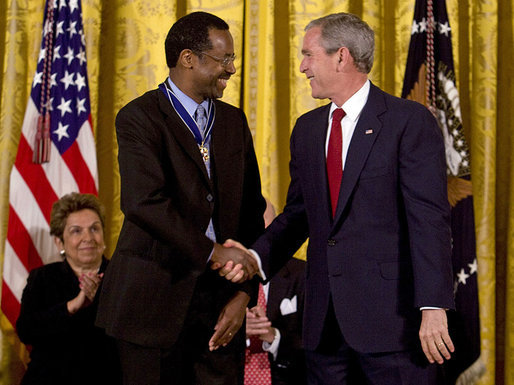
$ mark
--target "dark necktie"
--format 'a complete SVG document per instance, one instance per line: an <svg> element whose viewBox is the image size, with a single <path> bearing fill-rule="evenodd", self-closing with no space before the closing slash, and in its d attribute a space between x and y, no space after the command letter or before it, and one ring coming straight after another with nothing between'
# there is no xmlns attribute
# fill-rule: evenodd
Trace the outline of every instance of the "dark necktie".
<svg viewBox="0 0 514 385"><path fill-rule="evenodd" d="M342 136L341 121L345 114L344 109L338 108L333 111L331 130L328 147L326 164L330 195L331 200L332 216L333 218L335 215L343 173L342 160Z"/></svg>

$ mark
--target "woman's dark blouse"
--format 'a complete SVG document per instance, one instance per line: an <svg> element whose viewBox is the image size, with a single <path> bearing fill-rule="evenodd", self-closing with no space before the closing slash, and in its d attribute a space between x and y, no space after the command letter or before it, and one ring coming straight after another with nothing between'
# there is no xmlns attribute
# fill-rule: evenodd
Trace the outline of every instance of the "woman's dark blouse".
<svg viewBox="0 0 514 385"><path fill-rule="evenodd" d="M114 340L105 335L104 331L94 325L97 310L99 290L92 304L72 315L67 312L67 302L77 296L80 290L78 279L67 261L63 261L42 266L30 272L22 297L20 314L16 324L18 334L22 342L29 346L31 358L22 385L34 384L119 384L119 367ZM108 262L104 257L99 272L105 271Z"/></svg>

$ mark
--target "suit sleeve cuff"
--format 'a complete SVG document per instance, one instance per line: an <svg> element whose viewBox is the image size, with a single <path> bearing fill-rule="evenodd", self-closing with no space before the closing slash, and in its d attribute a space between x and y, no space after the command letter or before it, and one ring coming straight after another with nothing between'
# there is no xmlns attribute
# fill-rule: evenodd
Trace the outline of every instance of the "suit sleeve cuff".
<svg viewBox="0 0 514 385"><path fill-rule="evenodd" d="M262 267L262 263L260 257L256 251L252 249L249 249L250 252L254 257L258 264L259 270L258 275L263 279L261 280L266 281L266 275L263 270Z"/></svg>

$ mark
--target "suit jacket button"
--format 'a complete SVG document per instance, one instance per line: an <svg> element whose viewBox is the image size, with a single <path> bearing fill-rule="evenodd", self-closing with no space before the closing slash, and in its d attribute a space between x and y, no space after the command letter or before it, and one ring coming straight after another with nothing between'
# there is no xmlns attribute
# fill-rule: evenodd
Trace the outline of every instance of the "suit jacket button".
<svg viewBox="0 0 514 385"><path fill-rule="evenodd" d="M336 244L336 240L332 239L329 239L328 242L328 246L335 246Z"/></svg>
<svg viewBox="0 0 514 385"><path fill-rule="evenodd" d="M209 193L206 197L206 198L208 202L212 202L213 200L213 196L210 194Z"/></svg>

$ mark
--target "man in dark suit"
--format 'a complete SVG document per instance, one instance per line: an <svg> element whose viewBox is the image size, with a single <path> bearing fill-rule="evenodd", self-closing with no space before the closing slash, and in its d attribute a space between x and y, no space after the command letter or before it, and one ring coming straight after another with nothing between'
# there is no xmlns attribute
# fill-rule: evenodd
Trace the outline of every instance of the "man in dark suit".
<svg viewBox="0 0 514 385"><path fill-rule="evenodd" d="M243 284L234 284L220 277L209 265L235 261L242 270L243 280L254 274L258 267L252 256L239 250L225 248L220 244L230 236L251 243L262 233L265 202L261 194L259 173L250 132L243 111L216 99L221 97L231 75L235 73L233 40L226 23L216 16L198 11L179 19L170 29L165 44L169 78L157 88L132 101L119 112L116 121L121 181L121 206L125 218L116 249L104 278L96 323L117 340L123 374L124 384L242 384L245 341L244 317L251 293L255 294L256 285L249 281Z"/></svg>
<svg viewBox="0 0 514 385"><path fill-rule="evenodd" d="M267 284L261 285L259 294L265 302L264 306L260 303L251 309L247 309L246 328L247 344L245 370L245 385L262 385L267 382L276 385L299 385L306 384L306 376L305 357L302 339L302 328L305 288L305 261L292 257ZM264 214L265 228L269 225L276 216L274 208L270 201L266 200L267 206ZM261 364L257 355L262 355L267 361L265 366ZM266 378L270 380L266 382Z"/></svg>
<svg viewBox="0 0 514 385"><path fill-rule="evenodd" d="M374 34L367 24L354 15L342 13L327 16L309 23L303 40L301 70L309 78L313 98L330 98L331 103L307 113L298 119L291 136L290 186L284 210L251 248L260 256L264 273L271 277L308 236L304 338L309 384L335 385L364 383L385 385L416 384L436 384L436 365L451 357L454 348L448 332L445 309L454 308L451 263L451 241L443 138L435 119L427 109L419 104L391 96L373 85L367 78L373 62ZM219 272L230 280L237 271L230 263ZM366 379L361 382L348 379L360 370Z"/></svg>

